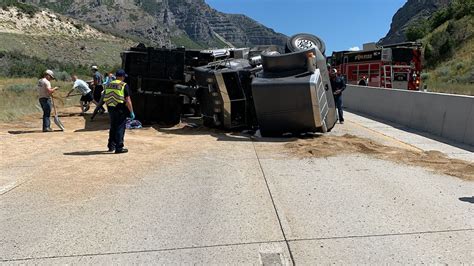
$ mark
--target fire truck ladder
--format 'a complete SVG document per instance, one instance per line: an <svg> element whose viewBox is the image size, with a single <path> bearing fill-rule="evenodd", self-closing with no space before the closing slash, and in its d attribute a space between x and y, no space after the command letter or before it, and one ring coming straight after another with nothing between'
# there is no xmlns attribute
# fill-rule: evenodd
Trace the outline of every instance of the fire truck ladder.
<svg viewBox="0 0 474 266"><path fill-rule="evenodd" d="M383 84L382 84L384 88L392 88L393 73L392 69L393 70L391 65L384 65L383 68Z"/></svg>

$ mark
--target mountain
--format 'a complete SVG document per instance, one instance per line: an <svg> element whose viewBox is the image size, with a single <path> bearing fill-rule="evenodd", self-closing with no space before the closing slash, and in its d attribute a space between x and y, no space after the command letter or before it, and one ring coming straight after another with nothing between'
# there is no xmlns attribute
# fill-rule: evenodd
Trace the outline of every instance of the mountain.
<svg viewBox="0 0 474 266"><path fill-rule="evenodd" d="M66 61L73 62L77 64L91 64L97 62L102 62L102 64L115 65L120 63L120 52L134 44L133 41L115 36L98 30L82 22L45 10L37 10L28 14L24 10L14 7L0 9L0 37L2 40L0 43L0 51L7 52L14 52L41 59L53 59L56 61Z"/></svg>
<svg viewBox="0 0 474 266"><path fill-rule="evenodd" d="M473 58L474 50L474 0L409 0L395 15L389 33L380 41L383 45L407 41L417 41L423 45L424 58L423 62L424 70L421 76L424 84L428 86L428 90L433 91L474 95L474 62Z"/></svg>
<svg viewBox="0 0 474 266"><path fill-rule="evenodd" d="M435 12L440 9L446 7L453 0L408 0L403 7L398 10L394 16L392 20L391 27L389 31L386 36L378 42L383 45L398 43L407 41L405 34L409 26L413 23L419 20L428 18Z"/></svg>
<svg viewBox="0 0 474 266"><path fill-rule="evenodd" d="M82 21L109 32L120 35L134 36L155 46L169 46L176 45L191 48L224 47L230 44L238 47L270 44L283 46L287 39L285 35L276 32L244 15L224 14L212 8L202 0L69 0L65 1L51 0L22 0L22 1L51 9L68 16Z"/></svg>
<svg viewBox="0 0 474 266"><path fill-rule="evenodd" d="M121 64L120 52L137 43L135 41L110 34L92 27L85 23L56 13L49 10L42 10L36 7L12 1L11 3L0 2L0 76L15 77L27 77L36 76L46 69L52 69L64 72L81 74L88 73L91 65L100 65L104 70L114 68Z"/></svg>

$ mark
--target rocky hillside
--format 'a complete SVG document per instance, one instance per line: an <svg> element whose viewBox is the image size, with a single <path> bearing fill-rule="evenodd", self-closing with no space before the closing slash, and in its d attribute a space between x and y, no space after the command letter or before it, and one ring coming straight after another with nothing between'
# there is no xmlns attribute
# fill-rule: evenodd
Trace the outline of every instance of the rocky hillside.
<svg viewBox="0 0 474 266"><path fill-rule="evenodd" d="M61 13L88 23L116 34L123 34L130 35L147 40L155 46L183 45L190 48L219 47L227 46L227 41L236 46L247 46L269 44L284 45L287 37L274 31L243 15L232 15L219 12L207 5L204 0L70 0L66 1L52 0L22 0L25 2L49 8Z"/></svg>
<svg viewBox="0 0 474 266"><path fill-rule="evenodd" d="M403 42L406 41L406 37L405 33L408 28L412 23L417 21L421 19L425 19L431 16L435 12L440 9L447 6L453 0L408 0L404 6L396 12L393 18L390 30L386 36L380 40L380 44L384 45ZM469 1L471 0L464 0Z"/></svg>
<svg viewBox="0 0 474 266"><path fill-rule="evenodd" d="M0 9L0 35L2 40L0 43L0 51L7 52L16 52L42 59L54 59L58 61L63 61L74 62L77 64L88 64L98 62L111 65L120 63L120 52L134 44L133 41L102 32L82 22L44 10L28 14L22 10L14 7Z"/></svg>
<svg viewBox="0 0 474 266"><path fill-rule="evenodd" d="M121 64L120 54L123 50L135 44L134 41L105 33L80 21L46 10L35 9L30 6L21 5L0 5L0 76L27 76L39 73L46 68L53 68L77 72L77 68L83 67L87 72L91 64L114 66Z"/></svg>

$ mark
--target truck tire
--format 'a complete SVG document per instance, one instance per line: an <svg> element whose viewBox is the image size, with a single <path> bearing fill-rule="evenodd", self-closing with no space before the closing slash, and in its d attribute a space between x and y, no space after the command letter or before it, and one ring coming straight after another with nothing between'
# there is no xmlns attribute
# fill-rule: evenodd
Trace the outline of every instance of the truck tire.
<svg viewBox="0 0 474 266"><path fill-rule="evenodd" d="M303 50L306 50L311 48L316 47L319 49L322 54L324 54L326 49L325 43L318 37L314 35L310 34L302 33L298 33L300 34L293 35L287 42L286 47L286 51L291 52L295 52Z"/></svg>

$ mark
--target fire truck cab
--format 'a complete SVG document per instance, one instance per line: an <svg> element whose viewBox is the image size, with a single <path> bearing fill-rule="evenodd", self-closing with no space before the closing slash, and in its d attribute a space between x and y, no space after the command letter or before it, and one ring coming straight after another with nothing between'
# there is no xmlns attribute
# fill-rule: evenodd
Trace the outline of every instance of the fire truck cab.
<svg viewBox="0 0 474 266"><path fill-rule="evenodd" d="M368 48L364 45L365 50L359 51L346 51L334 52L328 61L330 67L338 70L345 78L348 84L398 89L419 90L421 81L420 76L422 68L421 57L422 59L421 44L412 42L404 43L380 47L373 45Z"/></svg>

